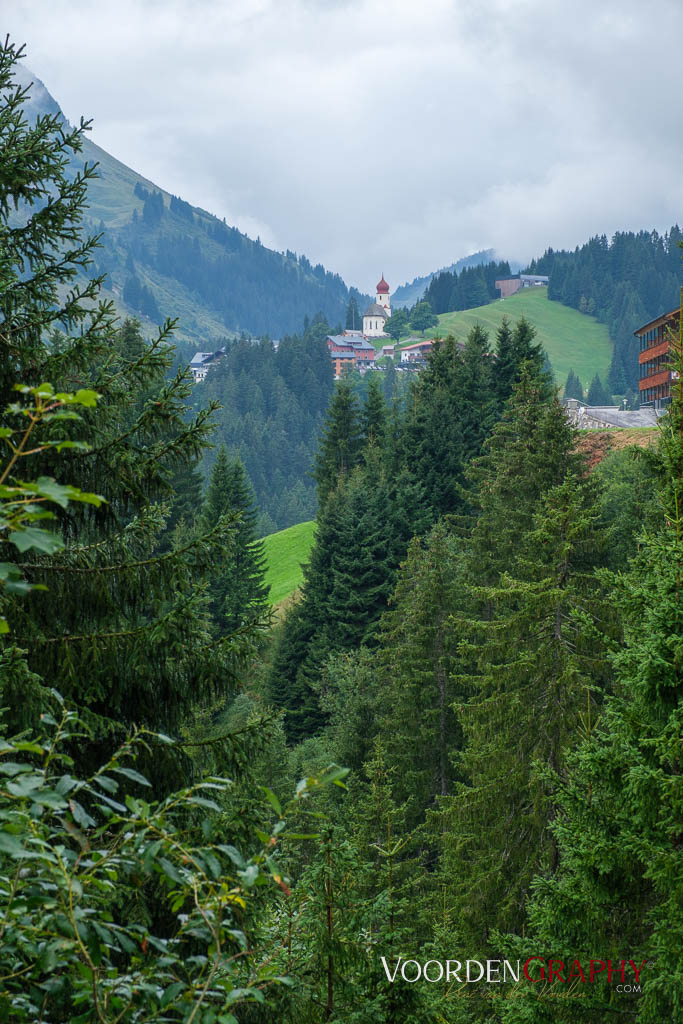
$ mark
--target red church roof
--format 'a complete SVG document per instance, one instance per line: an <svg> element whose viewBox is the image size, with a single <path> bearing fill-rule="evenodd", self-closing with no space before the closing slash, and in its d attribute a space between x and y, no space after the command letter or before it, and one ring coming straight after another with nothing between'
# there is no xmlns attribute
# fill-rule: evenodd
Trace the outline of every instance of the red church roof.
<svg viewBox="0 0 683 1024"><path fill-rule="evenodd" d="M384 279L383 274L380 282L376 285L376 293L384 293L389 294L390 290L388 283Z"/></svg>

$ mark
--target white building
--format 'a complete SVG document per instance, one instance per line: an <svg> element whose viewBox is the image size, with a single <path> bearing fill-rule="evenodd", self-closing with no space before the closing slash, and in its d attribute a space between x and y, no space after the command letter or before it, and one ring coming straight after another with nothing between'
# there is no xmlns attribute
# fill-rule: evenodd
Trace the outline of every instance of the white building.
<svg viewBox="0 0 683 1024"><path fill-rule="evenodd" d="M384 325L386 320L391 316L390 297L390 291L389 286L382 275L380 282L376 285L376 300L366 310L363 315L363 335L369 338L385 336Z"/></svg>
<svg viewBox="0 0 683 1024"><path fill-rule="evenodd" d="M225 353L225 347L212 352L196 352L190 362L190 368L195 384L204 381L211 365L215 364Z"/></svg>

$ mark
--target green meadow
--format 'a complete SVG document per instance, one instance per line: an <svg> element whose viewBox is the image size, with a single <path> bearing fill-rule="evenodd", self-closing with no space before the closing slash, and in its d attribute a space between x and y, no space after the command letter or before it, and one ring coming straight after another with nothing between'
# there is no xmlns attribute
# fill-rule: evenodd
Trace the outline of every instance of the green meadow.
<svg viewBox="0 0 683 1024"><path fill-rule="evenodd" d="M577 373L586 390L596 372L605 384L611 357L612 347L607 328L593 317L579 312L558 302L549 300L546 287L535 287L523 290L514 295L477 308L440 315L438 328L425 332L425 337L442 337L452 333L458 340L464 341L470 329L478 323L488 330L493 340L504 315L513 323L524 315L537 330L537 339L541 342L549 357L557 384L563 385L571 368Z"/></svg>
<svg viewBox="0 0 683 1024"><path fill-rule="evenodd" d="M295 591L303 581L302 565L308 561L314 538L315 523L310 521L295 525L267 536L263 540L267 568L265 581L269 588L269 604L277 605Z"/></svg>

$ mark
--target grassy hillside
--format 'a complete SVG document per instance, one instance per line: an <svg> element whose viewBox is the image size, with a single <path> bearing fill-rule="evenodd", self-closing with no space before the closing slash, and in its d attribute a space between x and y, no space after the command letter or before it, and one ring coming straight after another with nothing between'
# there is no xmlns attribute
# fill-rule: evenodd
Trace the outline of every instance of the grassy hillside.
<svg viewBox="0 0 683 1024"><path fill-rule="evenodd" d="M286 598L301 585L303 579L302 564L307 563L313 543L315 523L311 521L298 524L263 538L267 567L265 582L269 587L269 601L271 605L277 605Z"/></svg>
<svg viewBox="0 0 683 1024"><path fill-rule="evenodd" d="M558 384L563 385L571 368L578 374L586 390L597 372L604 384L610 364L612 349L607 327L591 317L547 298L547 287L537 287L523 290L511 297L469 310L444 314L439 317L439 326L424 336L437 337L452 333L459 340L464 340L472 326L478 323L488 330L492 338L505 315L513 322L524 316L533 324L537 331L537 337L547 352Z"/></svg>

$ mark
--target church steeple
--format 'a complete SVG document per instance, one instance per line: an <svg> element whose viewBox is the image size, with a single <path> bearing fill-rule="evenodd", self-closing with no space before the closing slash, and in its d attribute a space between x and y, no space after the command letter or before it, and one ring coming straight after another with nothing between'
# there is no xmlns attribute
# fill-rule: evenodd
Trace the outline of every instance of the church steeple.
<svg viewBox="0 0 683 1024"><path fill-rule="evenodd" d="M376 285L376 303L386 309L388 315L391 316L390 299L390 288L382 273L381 281Z"/></svg>

